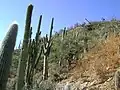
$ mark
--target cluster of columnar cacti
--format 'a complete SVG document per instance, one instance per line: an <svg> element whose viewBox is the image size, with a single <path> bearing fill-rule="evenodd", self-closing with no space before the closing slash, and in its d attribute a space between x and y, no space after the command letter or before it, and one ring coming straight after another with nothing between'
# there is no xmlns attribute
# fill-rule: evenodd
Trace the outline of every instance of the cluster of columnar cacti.
<svg viewBox="0 0 120 90"><path fill-rule="evenodd" d="M45 35L47 36L42 38L41 35L40 26L41 28L42 15L40 15L40 17L38 25L37 33L36 34L35 39L31 39L32 32L31 21L33 7L34 6L30 4L28 7L27 11L26 22L25 29L24 38L21 51L21 57L19 62L18 71L17 79L16 90L23 90L21 89L25 86L23 85L27 86L28 90L31 86L32 88L33 82L33 75L35 74L35 70L37 66L42 54L44 55L44 59L43 74L43 80L47 79L48 75L48 63L47 59L50 53L50 49L52 44L51 42L52 40L52 36L53 24L54 18L52 18L51 26L50 30L50 34L49 39L47 35Z"/></svg>
<svg viewBox="0 0 120 90"><path fill-rule="evenodd" d="M46 80L48 77L48 60L47 59L50 53L51 46L52 44L51 39L52 41L52 34L53 26L54 18L52 18L52 20L50 30L50 34L48 39L48 35L46 33L46 37L43 38L43 44L44 42L43 49L44 59L44 63L43 66L44 64L43 69L43 80Z"/></svg>
<svg viewBox="0 0 120 90"><path fill-rule="evenodd" d="M31 36L30 34L30 39L28 47L29 48L28 53L28 59L26 69L26 75L25 79L26 83L26 86L32 86L33 82L32 84L33 80L33 77L35 69L40 59L42 52L41 44L42 45L40 38L41 33L40 30L41 23L42 17L42 15L41 15L39 20L38 29L36 34L35 39L34 38L31 42ZM30 31L31 33L32 31L32 27Z"/></svg>
<svg viewBox="0 0 120 90"><path fill-rule="evenodd" d="M2 43L2 45L0 51L0 90L6 90L6 86L7 82L10 69L10 67L12 60L12 54L14 50L14 45L15 47L16 40L18 29L18 25L16 24L12 24L9 29Z"/></svg>

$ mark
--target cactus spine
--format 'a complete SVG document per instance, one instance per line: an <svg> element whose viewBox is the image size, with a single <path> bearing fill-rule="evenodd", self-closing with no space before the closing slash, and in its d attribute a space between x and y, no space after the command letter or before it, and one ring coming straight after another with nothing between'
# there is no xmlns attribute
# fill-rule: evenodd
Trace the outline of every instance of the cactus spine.
<svg viewBox="0 0 120 90"><path fill-rule="evenodd" d="M9 30L6 35L2 43L2 46L0 52L0 90L6 90L6 86L8 78L8 75L9 73L12 60L12 54L14 50L14 45L15 47L16 40L18 29L18 25L16 24L12 24L9 29Z"/></svg>
<svg viewBox="0 0 120 90"><path fill-rule="evenodd" d="M52 34L53 26L54 18L52 18L52 20L51 25L49 38L48 38L47 34L45 38L44 36L43 44L44 42L43 49L44 59L44 63L43 66L44 64L43 69L43 80L46 80L48 77L48 60L47 59L50 53L50 49L52 44L51 42Z"/></svg>
<svg viewBox="0 0 120 90"><path fill-rule="evenodd" d="M28 46L29 38L30 32L29 34L30 30L29 32L30 29L31 19L33 7L34 6L30 4L27 9L26 23L25 28L24 38L21 52L21 56L18 67L18 77L17 75L18 78L17 79L16 90L22 90L22 89L24 85L24 81L25 71L26 65L26 61L28 57Z"/></svg>

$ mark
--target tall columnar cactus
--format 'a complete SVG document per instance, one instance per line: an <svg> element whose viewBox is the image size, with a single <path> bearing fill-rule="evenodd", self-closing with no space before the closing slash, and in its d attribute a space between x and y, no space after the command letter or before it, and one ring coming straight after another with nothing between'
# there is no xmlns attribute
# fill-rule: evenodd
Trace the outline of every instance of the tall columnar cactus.
<svg viewBox="0 0 120 90"><path fill-rule="evenodd" d="M18 47L18 49L21 49L21 39Z"/></svg>
<svg viewBox="0 0 120 90"><path fill-rule="evenodd" d="M87 34L87 30L85 30L84 33L84 53L88 52L88 41Z"/></svg>
<svg viewBox="0 0 120 90"><path fill-rule="evenodd" d="M39 38L39 37L41 33L40 29L42 20L42 15L40 15L38 26L36 35L35 40L36 38L36 44L38 44Z"/></svg>
<svg viewBox="0 0 120 90"><path fill-rule="evenodd" d="M65 35L67 35L66 31L66 27L65 27L62 33L62 42L63 40Z"/></svg>
<svg viewBox="0 0 120 90"><path fill-rule="evenodd" d="M43 69L43 80L46 80L48 77L48 60L47 59L50 53L51 45L52 45L51 41L52 35L53 26L54 18L52 18L52 20L51 25L49 38L48 38L47 34L45 38L44 36L44 39L43 44L44 42L43 49L44 59L44 63L43 66L44 64Z"/></svg>
<svg viewBox="0 0 120 90"><path fill-rule="evenodd" d="M16 24L12 24L9 29L2 43L2 45L0 51L0 90L6 90L6 84L8 79L9 71L10 73L10 68L12 60L12 54L14 50L14 45L15 47L16 40L18 29L18 25Z"/></svg>
<svg viewBox="0 0 120 90"><path fill-rule="evenodd" d="M35 63L34 61L33 68L35 69L37 66L42 53L43 48L42 47L41 36L40 38L41 34L41 33L40 29L42 20L42 15L40 15L38 26L36 35L35 39L36 37L35 43L36 41L35 46L37 48L34 48L36 52ZM33 70L33 71L34 71L35 70Z"/></svg>
<svg viewBox="0 0 120 90"><path fill-rule="evenodd" d="M63 49L64 43L63 45L65 35L67 35L66 28L65 26L62 33L61 42L61 46L60 44L61 49L60 51L62 56L63 51ZM61 67L62 63L62 57L61 57L59 61L59 69Z"/></svg>
<svg viewBox="0 0 120 90"><path fill-rule="evenodd" d="M25 83L25 86L28 86L29 80L28 80L30 68L31 56L30 55L32 51L32 38L31 40L32 34L32 26L30 29L30 33L28 46L28 56L26 68Z"/></svg>
<svg viewBox="0 0 120 90"><path fill-rule="evenodd" d="M32 17L33 5L30 4L27 9L27 14L26 19L25 30L23 44L22 45L21 56L18 67L18 73L17 77L19 77L17 79L16 90L22 90L22 89L24 85L24 79L26 66L26 62L28 58L28 45L30 33L31 18Z"/></svg>

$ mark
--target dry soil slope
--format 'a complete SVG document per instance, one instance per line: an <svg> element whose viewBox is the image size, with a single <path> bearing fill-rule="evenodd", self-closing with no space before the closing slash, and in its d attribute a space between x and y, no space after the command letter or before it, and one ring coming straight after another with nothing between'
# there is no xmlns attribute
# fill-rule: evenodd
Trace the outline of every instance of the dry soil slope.
<svg viewBox="0 0 120 90"><path fill-rule="evenodd" d="M97 46L86 54L83 60L78 61L78 63L75 68L71 71L70 70L70 75L69 79L65 80L58 84L58 85L63 84L64 86L66 82L69 82L71 84L72 90L77 90L74 88L79 88L80 90L84 90L83 88L87 88L85 90L114 90L114 73L120 65L120 55L119 51L120 41L120 36L115 36L111 34L106 41L100 43L99 46Z"/></svg>

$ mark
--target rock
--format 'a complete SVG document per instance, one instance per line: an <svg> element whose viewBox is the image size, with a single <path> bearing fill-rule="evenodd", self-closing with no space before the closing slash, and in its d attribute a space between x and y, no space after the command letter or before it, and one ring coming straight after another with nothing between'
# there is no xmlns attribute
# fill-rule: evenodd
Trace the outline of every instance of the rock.
<svg viewBox="0 0 120 90"><path fill-rule="evenodd" d="M87 88L88 82L84 82L86 83L80 84L80 90L85 90L86 86Z"/></svg>
<svg viewBox="0 0 120 90"><path fill-rule="evenodd" d="M73 90L71 88L71 84L70 86L69 82L66 82L68 83L64 86L64 90Z"/></svg>

